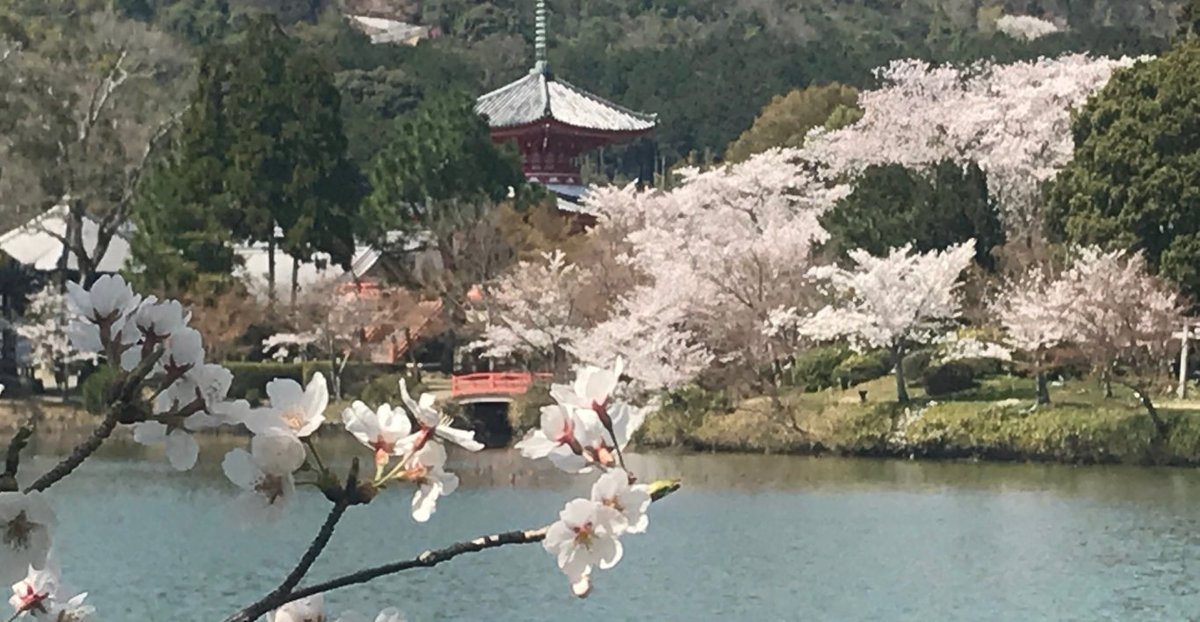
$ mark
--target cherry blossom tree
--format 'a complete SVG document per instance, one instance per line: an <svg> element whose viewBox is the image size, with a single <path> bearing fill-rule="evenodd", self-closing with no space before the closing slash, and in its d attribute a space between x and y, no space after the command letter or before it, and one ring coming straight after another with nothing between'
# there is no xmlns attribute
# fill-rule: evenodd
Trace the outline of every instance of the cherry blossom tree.
<svg viewBox="0 0 1200 622"><path fill-rule="evenodd" d="M737 374L749 369L760 383L762 370L795 351L796 343L762 331L771 313L781 307L811 310L818 299L808 274L813 245L827 237L817 218L850 190L821 178L799 150L773 149L733 165L704 170L681 169L679 183L670 190L641 191L633 186L594 188L587 198L588 207L602 215L585 248L575 253L578 263L570 263L564 254L549 255L546 266L523 264L493 286L479 317L485 327L477 344L491 358L561 348L574 362L608 366L617 356L627 361L625 372L640 390L674 389L718 367Z"/></svg>
<svg viewBox="0 0 1200 622"><path fill-rule="evenodd" d="M806 143L805 152L810 159L827 167L826 175L853 175L874 164L900 164L920 171L943 160L977 163L988 175L990 190L999 202L1012 239L1034 239L1042 227L1040 185L1049 180L1071 159L1074 147L1070 127L1070 112L1105 85L1115 70L1133 65L1136 59L1093 58L1085 54L1070 54L1057 58L1002 64L984 62L962 67L948 65L936 66L921 60L897 60L875 71L882 87L862 93L859 100L864 116L851 126L834 131L816 130Z"/></svg>
<svg viewBox="0 0 1200 622"><path fill-rule="evenodd" d="M1005 15L997 19L995 24L998 31L1012 38L1027 41L1032 41L1059 31L1058 26L1052 22L1032 16Z"/></svg>
<svg viewBox="0 0 1200 622"><path fill-rule="evenodd" d="M291 356L302 356L306 350L315 350L331 361L331 378L334 395L341 398L341 377L348 363L384 341L394 333L404 329L403 321L419 304L412 295L401 289L367 288L330 280L308 289L294 307L289 321L295 330L273 334L263 341L263 351L284 358Z"/></svg>
<svg viewBox="0 0 1200 622"><path fill-rule="evenodd" d="M897 389L897 399L902 403L910 401L901 363L911 345L929 342L962 313L958 290L960 274L971 264L974 252L974 240L939 251L915 254L908 246L895 249L886 257L876 257L862 251L850 252L853 269L844 269L837 266L822 266L812 270L813 275L829 284L834 301L820 310L798 322L800 330L812 338L824 340L845 338L862 348L887 348L892 356Z"/></svg>
<svg viewBox="0 0 1200 622"><path fill-rule="evenodd" d="M1170 285L1151 275L1142 256L1124 251L1103 251L1094 247L1086 247L1079 250L1071 266L1062 274L1061 283L1071 304L1071 338L1087 353L1104 384L1106 396L1112 397L1112 381L1118 381L1133 390L1146 408L1160 434L1164 436L1167 427L1151 401L1151 386L1154 377L1164 371L1168 345L1181 316L1177 292Z"/></svg>
<svg viewBox="0 0 1200 622"><path fill-rule="evenodd" d="M702 361L756 371L791 353L761 330L772 311L783 306L809 310L816 299L808 274L813 246L827 237L817 218L849 191L848 187L829 183L818 177L801 151L774 149L734 165L707 170L683 169L681 183L670 191L639 192L630 187L599 189L589 196L589 205L603 215L600 234L619 236L627 245L621 257L636 275L634 287L618 295L627 302L617 310L653 309L655 315L640 323L644 326L659 324L659 334L676 333L668 342L693 345L690 368L700 371L707 367ZM598 327L595 336L622 332ZM618 312L608 322L626 322ZM606 349L596 343L591 349Z"/></svg>
<svg viewBox="0 0 1200 622"><path fill-rule="evenodd" d="M1006 285L999 296L990 304L991 310L1006 333L1007 341L1022 357L1024 363L1036 374L1036 404L1045 405L1050 403L1046 374L1052 349L1070 340L1074 334L1074 308L1076 303L1072 289L1061 279L1051 278L1044 269L1035 266Z"/></svg>
<svg viewBox="0 0 1200 622"><path fill-rule="evenodd" d="M31 297L25 313L16 327L16 332L30 344L31 365L51 371L59 386L65 386L67 370L70 364L93 360L94 356L75 350L71 345L67 332L70 321L68 301L59 284L50 283Z"/></svg>
<svg viewBox="0 0 1200 622"><path fill-rule="evenodd" d="M242 427L250 433L247 447L229 450L222 463L223 472L239 491L233 503L246 520L271 522L287 513L300 485L316 486L331 504L328 516L297 563L273 591L229 616L225 622L326 620L324 592L409 570L431 567L462 555L515 544L541 543L567 578L563 586L579 597L588 595L602 573L620 563L628 537L647 532L649 504L679 488L678 481L639 482L624 461L623 450L644 419L647 411L622 400L620 359L611 370L583 366L573 384L551 386L555 416L543 416L543 427L527 440L524 453L533 458L547 457L571 473L604 472L587 496L568 501L555 521L543 527L484 536L401 560L302 585L345 514L395 487L412 491L411 516L417 523L432 520L440 498L456 491L459 479L446 469L448 443L473 452L483 448L470 431L454 428L429 394L412 397L401 380L402 406L351 404L340 416L345 429L361 444L375 469L361 471L358 457L343 472L321 459L318 429L325 425L330 393L324 375L317 373L304 387L292 380L275 379L264 387L270 403L260 409L226 396L234 375L221 366L207 362L202 335L190 325L191 315L178 301L140 297L118 276L105 275L88 288L68 282L68 302L73 319L66 333L73 348L96 356L117 373L107 392L108 408L96 429L64 459L22 489L17 486L20 457L34 430L23 427L12 439L0 480L0 574L13 582L12 617L81 622L94 621L96 612L83 595L64 588L55 545L56 514L42 493L70 475L121 426L132 427L136 440L165 447L168 460L178 470L189 470L199 458L193 431ZM398 622L400 611L390 607L378 613L375 622ZM346 622L365 619L349 612L338 619Z"/></svg>
<svg viewBox="0 0 1200 622"><path fill-rule="evenodd" d="M522 356L536 362L546 362L555 370L561 366L566 348L583 335L584 320L579 302L582 292L588 285L589 275L577 266L568 262L563 252L555 251L543 254L543 261L520 262L513 270L485 289L479 305L468 312L468 317L480 332L480 337L468 347L481 351L483 357L501 359Z"/></svg>

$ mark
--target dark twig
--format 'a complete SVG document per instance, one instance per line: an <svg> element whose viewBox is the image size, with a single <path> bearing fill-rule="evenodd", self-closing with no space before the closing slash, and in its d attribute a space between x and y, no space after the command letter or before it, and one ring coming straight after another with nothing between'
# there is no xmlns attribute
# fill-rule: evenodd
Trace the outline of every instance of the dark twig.
<svg viewBox="0 0 1200 622"><path fill-rule="evenodd" d="M290 592L273 599L269 596L226 619L226 622L252 622L262 615L287 603L348 586L365 583L377 578L416 568L429 568L464 554L478 552L511 544L526 544L539 542L545 539L549 526L538 529L508 532L481 537L437 550L427 550L413 559L396 562L361 570ZM652 500L657 501L680 488L680 481L655 483L652 487Z"/></svg>
<svg viewBox="0 0 1200 622"><path fill-rule="evenodd" d="M346 510L353 504L358 486L358 477L359 463L356 458L352 463L342 494L338 496L318 533L300 560L280 585L266 596L229 618L230 621L240 620L251 621L256 620L269 611L278 607L280 603L290 602L296 598L290 598L292 591L305 576L327 545Z"/></svg>
<svg viewBox="0 0 1200 622"><path fill-rule="evenodd" d="M118 423L122 410L117 408L111 408L102 423L94 430L89 438L74 449L71 454L25 489L26 493L34 491L43 491L68 475L72 472L102 445L105 440L111 435Z"/></svg>
<svg viewBox="0 0 1200 622"><path fill-rule="evenodd" d="M259 615L289 602L341 588L368 582L377 578L416 568L429 568L464 554L478 552L511 544L527 544L543 541L549 527L543 527L538 529L523 531L513 531L477 538L470 541L458 543L442 549L424 552L410 560L395 562L361 570L297 590L274 602ZM230 618L226 622L249 622L257 618L245 615L249 611L244 611Z"/></svg>
<svg viewBox="0 0 1200 622"><path fill-rule="evenodd" d="M5 468L4 473L0 475L0 491L9 492L19 490L16 478L20 460L20 452L27 446L29 439L33 433L33 428L28 426L22 426L16 433L10 442L6 452Z"/></svg>
<svg viewBox="0 0 1200 622"><path fill-rule="evenodd" d="M162 356L163 351L159 350L152 355L143 359L139 366L109 387L108 410L103 421L84 442L74 448L71 454L25 489L23 492L44 491L71 473L100 447L111 435L119 423L135 423L143 418L136 407L138 391L142 381Z"/></svg>

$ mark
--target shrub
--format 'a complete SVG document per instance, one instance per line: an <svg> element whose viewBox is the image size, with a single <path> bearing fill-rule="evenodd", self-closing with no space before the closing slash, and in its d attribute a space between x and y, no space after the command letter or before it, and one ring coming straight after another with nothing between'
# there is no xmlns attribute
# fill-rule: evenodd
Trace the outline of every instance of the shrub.
<svg viewBox="0 0 1200 622"><path fill-rule="evenodd" d="M1052 349L1049 355L1050 365L1046 372L1049 377L1061 377L1067 379L1078 379L1087 377L1091 373L1092 365L1090 359L1082 350L1073 346L1062 346Z"/></svg>
<svg viewBox="0 0 1200 622"><path fill-rule="evenodd" d="M344 367L340 376L340 382L341 396L345 398L354 398L364 395L368 388L376 379L386 376L393 376L396 382L396 401L399 400L398 379L404 375L407 369L403 366L386 363L378 363L363 361L350 361ZM334 363L329 360L310 360L302 363L302 382L306 383L318 371L325 375L332 391ZM410 380L410 393L412 393L412 384Z"/></svg>
<svg viewBox="0 0 1200 622"><path fill-rule="evenodd" d="M902 367L904 375L906 379L912 379L912 384L919 386L923 381L923 376L930 366L932 362L933 354L932 350L918 350L905 356L902 362Z"/></svg>
<svg viewBox="0 0 1200 622"><path fill-rule="evenodd" d="M893 422L904 406L894 402L881 402L867 406L855 404L840 408L835 408L823 414L832 424L830 432L824 440L828 446L840 452L856 454L873 454L882 450L886 447L893 428Z"/></svg>
<svg viewBox="0 0 1200 622"><path fill-rule="evenodd" d="M840 363L835 370L835 375L842 387L846 388L882 377L888 374L891 370L890 353L884 350L879 350L865 353L853 354Z"/></svg>
<svg viewBox="0 0 1200 622"><path fill-rule="evenodd" d="M246 399L253 404L262 401L266 396L265 387L267 383L276 378L289 378L301 383L303 379L303 366L299 363L253 362L227 362L222 364L234 374L233 381L229 391L229 398L234 399Z"/></svg>
<svg viewBox="0 0 1200 622"><path fill-rule="evenodd" d="M843 346L828 346L811 348L797 355L792 365L788 379L788 384L809 392L816 391L838 385L836 371L839 365L852 355L849 349Z"/></svg>
<svg viewBox="0 0 1200 622"><path fill-rule="evenodd" d="M108 405L108 390L118 376L117 370L107 365L101 365L85 378L81 386L81 391L85 409L90 413L97 415L103 415Z"/></svg>
<svg viewBox="0 0 1200 622"><path fill-rule="evenodd" d="M1003 361L991 358L971 358L969 359L960 359L954 362L962 364L970 368L973 378L977 379L1000 375L1003 371Z"/></svg>
<svg viewBox="0 0 1200 622"><path fill-rule="evenodd" d="M927 396L941 396L973 388L977 386L970 366L957 361L944 364L927 370L924 376L924 385Z"/></svg>
<svg viewBox="0 0 1200 622"><path fill-rule="evenodd" d="M426 391L425 387L414 378L404 373L388 373L376 376L361 386L360 390L356 392L349 392L343 385L343 398L347 400L361 400L373 408L385 403L396 406L402 403L402 396L399 385L400 380L405 379L410 395L415 396Z"/></svg>
<svg viewBox="0 0 1200 622"><path fill-rule="evenodd" d="M545 380L539 380L535 382L525 394L517 396L509 405L507 415L514 438L520 438L529 430L540 425L540 408L554 402L550 396L550 383Z"/></svg>
<svg viewBox="0 0 1200 622"><path fill-rule="evenodd" d="M659 410L648 416L646 422L635 436L636 442L650 446L678 446L694 440L696 435L710 418L716 415L724 415L733 412L733 404L725 392L710 390L697 385L690 385L681 388L665 397Z"/></svg>

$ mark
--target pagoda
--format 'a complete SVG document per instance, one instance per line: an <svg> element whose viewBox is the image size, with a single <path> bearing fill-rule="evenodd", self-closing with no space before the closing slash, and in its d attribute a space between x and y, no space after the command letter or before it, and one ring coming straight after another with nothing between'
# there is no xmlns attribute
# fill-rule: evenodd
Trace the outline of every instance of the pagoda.
<svg viewBox="0 0 1200 622"><path fill-rule="evenodd" d="M492 140L498 144L514 140L522 157L523 170L527 178L541 184L558 196L560 209L567 212L586 214L578 200L587 192L580 174L580 155L606 145L622 143L651 132L656 124L657 115L637 112L615 104L557 78L547 62L547 11L544 0L538 0L536 12L535 65L525 76L478 98L475 111L488 119Z"/></svg>

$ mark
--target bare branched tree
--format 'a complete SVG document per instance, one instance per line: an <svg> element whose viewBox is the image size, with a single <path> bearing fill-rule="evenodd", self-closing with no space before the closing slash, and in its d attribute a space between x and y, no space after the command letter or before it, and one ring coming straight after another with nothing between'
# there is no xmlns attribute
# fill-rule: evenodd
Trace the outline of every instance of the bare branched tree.
<svg viewBox="0 0 1200 622"><path fill-rule="evenodd" d="M74 255L82 280L91 281L111 242L125 226L145 168L164 143L181 107L181 90L188 68L185 53L167 36L140 23L101 13L89 17L67 16L72 26L54 45L28 46L0 43L0 160L6 164L0 172L0 203L7 211L0 218L12 225L60 203L66 206L69 214L66 232L48 232L65 245L60 267L68 267L68 255ZM85 235L84 222L89 219L96 223L96 235Z"/></svg>

